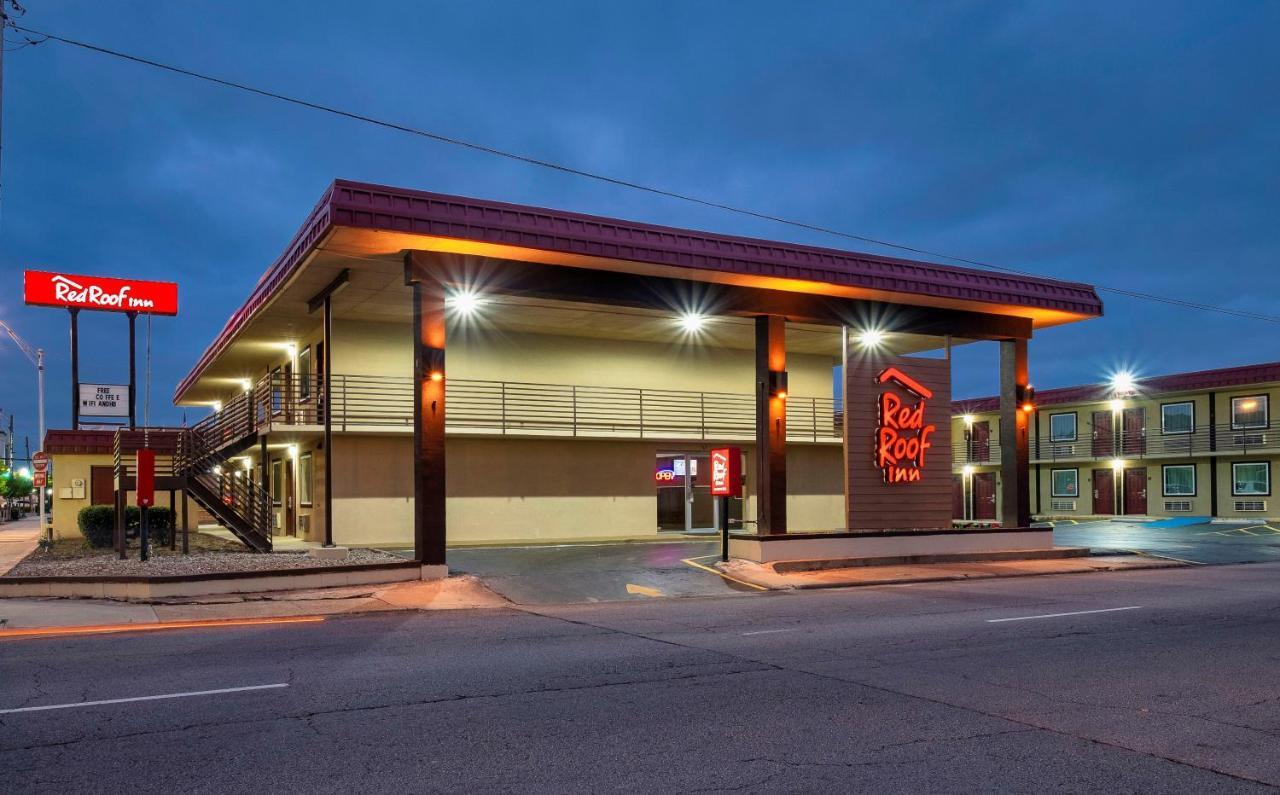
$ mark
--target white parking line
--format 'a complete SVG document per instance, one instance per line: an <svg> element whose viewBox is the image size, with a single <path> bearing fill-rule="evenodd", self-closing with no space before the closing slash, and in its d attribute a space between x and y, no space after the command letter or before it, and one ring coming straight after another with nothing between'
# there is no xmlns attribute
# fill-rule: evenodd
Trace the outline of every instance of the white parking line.
<svg viewBox="0 0 1280 795"><path fill-rule="evenodd" d="M0 709L0 714L7 714L115 704L143 701L158 700L222 694L289 687L287 683L270 684L210 690L102 700L62 704L4 709Z"/></svg>
<svg viewBox="0 0 1280 795"><path fill-rule="evenodd" d="M1079 611L1049 614L993 619L987 619L986 623L997 623L1028 620L1054 618L1060 617L1081 615L1141 609L1144 606L1126 606L1111 608Z"/></svg>
<svg viewBox="0 0 1280 795"><path fill-rule="evenodd" d="M740 633L743 636L750 636L757 635L781 633L797 631L797 628L787 628L783 629L777 629L756 631Z"/></svg>

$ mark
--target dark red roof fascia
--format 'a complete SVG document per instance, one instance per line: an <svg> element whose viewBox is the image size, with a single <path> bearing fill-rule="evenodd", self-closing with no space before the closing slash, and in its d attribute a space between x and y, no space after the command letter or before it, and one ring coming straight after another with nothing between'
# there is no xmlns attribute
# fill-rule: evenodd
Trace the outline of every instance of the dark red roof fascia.
<svg viewBox="0 0 1280 795"><path fill-rule="evenodd" d="M1137 380L1136 389L1141 397L1201 390L1222 389L1280 381L1280 362L1268 363L1164 375ZM1037 406L1055 405L1106 400L1111 397L1111 387L1107 384L1089 384L1037 391L1035 399ZM999 397L993 396L952 402L952 409L955 414L994 411L999 409Z"/></svg>
<svg viewBox="0 0 1280 795"><path fill-rule="evenodd" d="M340 226L434 236L530 248L568 254L629 260L668 266L818 282L857 288L977 302L1007 304L1093 316L1102 315L1102 304L1091 285L999 273L823 248L701 232L542 208L339 180L333 183L281 257L266 272L244 305L236 311L187 377L177 387L175 398L181 395L248 320L296 270L311 247L333 227Z"/></svg>
<svg viewBox="0 0 1280 795"><path fill-rule="evenodd" d="M89 454L112 453L115 430L61 430L51 429L46 431L43 448L44 452L52 454Z"/></svg>

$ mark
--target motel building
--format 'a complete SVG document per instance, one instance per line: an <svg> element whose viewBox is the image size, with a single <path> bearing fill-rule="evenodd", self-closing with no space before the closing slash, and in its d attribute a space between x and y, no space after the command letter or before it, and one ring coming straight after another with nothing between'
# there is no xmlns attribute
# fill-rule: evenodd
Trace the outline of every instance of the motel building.
<svg viewBox="0 0 1280 795"><path fill-rule="evenodd" d="M742 449L745 491L727 502L732 555L757 561L1052 547L1051 531L1031 528L1030 414L1019 407L1027 385L1027 340L1043 329L1100 316L1103 307L1091 286L680 229L412 190L336 181L176 389L175 403L210 411L198 424L175 432L172 477L212 516L256 548L267 550L283 535L343 546L412 547L423 566L443 566L450 545L649 539L716 528L721 507L709 494L709 452L729 445ZM1001 472L1003 527L953 528L951 346L985 342L999 346L1001 397L982 404L984 420L1007 430L989 437L993 457L982 469Z"/></svg>
<svg viewBox="0 0 1280 795"><path fill-rule="evenodd" d="M1104 383L1045 390L1035 395L1035 409L1031 424L1030 471L1034 515L1044 519L1125 516L1238 518L1259 520L1280 517L1280 506L1272 501L1272 475L1280 461L1280 425L1273 423L1270 410L1280 393L1280 362L1136 379L1122 372ZM953 402L953 512L959 525L1003 522L999 398Z"/></svg>

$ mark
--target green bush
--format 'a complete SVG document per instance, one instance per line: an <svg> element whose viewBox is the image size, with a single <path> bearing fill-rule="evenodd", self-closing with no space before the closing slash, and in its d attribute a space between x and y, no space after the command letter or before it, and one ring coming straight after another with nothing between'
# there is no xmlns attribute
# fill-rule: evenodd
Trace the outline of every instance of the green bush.
<svg viewBox="0 0 1280 795"><path fill-rule="evenodd" d="M81 509L78 515L78 525L82 534L91 546L97 548L111 547L114 539L114 522L115 510L113 505L92 505Z"/></svg>
<svg viewBox="0 0 1280 795"><path fill-rule="evenodd" d="M115 509L110 505L95 505L81 509L78 515L79 529L91 546L97 548L110 548L114 542L114 531ZM149 535L152 546L167 545L171 542L174 530L174 512L166 507L151 507L149 511ZM137 537L140 527L140 510L135 506L127 506L125 512L127 537Z"/></svg>

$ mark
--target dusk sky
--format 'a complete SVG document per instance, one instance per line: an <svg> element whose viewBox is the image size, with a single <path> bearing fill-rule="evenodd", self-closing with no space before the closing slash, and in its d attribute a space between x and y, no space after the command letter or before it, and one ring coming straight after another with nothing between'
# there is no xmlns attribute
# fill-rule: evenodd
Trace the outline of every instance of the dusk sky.
<svg viewBox="0 0 1280 795"><path fill-rule="evenodd" d="M192 69L548 160L756 210L1041 274L1273 314L1280 252L1280 47L1280 3L1189 3L581 3L30 2L21 24ZM48 354L48 425L66 428L70 414L67 313L21 305L23 268L179 281L183 314L154 320L151 422L177 423L172 390L287 242L331 181L339 177L743 235L870 251L876 248L544 170L313 112L51 42L17 49L12 33L4 59L3 192L0 196L0 316ZM1148 375L1280 359L1280 327L1270 322L1173 307L1103 292L1105 318L1043 333L1031 346L1031 378L1039 389L1094 380L1120 365ZM84 312L81 375L83 381L127 382L124 316ZM8 340L0 340L0 409L17 414L20 457L24 434L36 448L34 372ZM956 395L975 396L995 389L995 346L987 343L957 353Z"/></svg>

